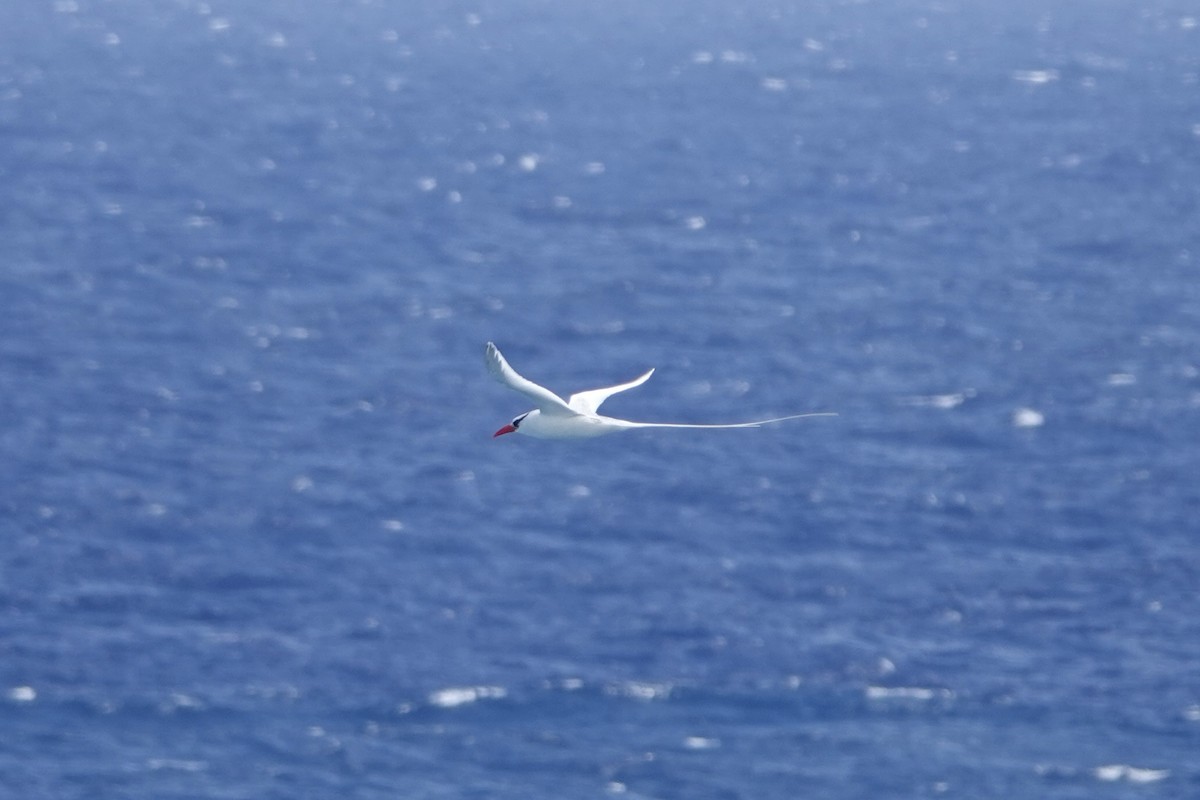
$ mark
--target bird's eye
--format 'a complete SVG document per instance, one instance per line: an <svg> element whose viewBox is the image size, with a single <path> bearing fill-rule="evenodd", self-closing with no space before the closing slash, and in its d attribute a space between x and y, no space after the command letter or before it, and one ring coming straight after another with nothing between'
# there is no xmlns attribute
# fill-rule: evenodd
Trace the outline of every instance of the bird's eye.
<svg viewBox="0 0 1200 800"><path fill-rule="evenodd" d="M527 415L528 414L524 414L514 419L511 423L514 428L519 428L520 423L524 420Z"/></svg>

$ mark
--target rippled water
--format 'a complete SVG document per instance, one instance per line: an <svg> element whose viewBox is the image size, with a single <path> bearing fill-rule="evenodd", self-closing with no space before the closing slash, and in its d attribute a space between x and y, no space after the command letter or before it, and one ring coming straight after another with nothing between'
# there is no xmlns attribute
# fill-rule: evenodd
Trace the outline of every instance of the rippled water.
<svg viewBox="0 0 1200 800"><path fill-rule="evenodd" d="M1200 525L1200 280L1200 17L1173 3L793 3L474 3L242 4L60 1L0 8L0 796L17 798L482 797L832 798L901 797L1183 798L1200 792ZM642 420L713 423L827 409L840 416L735 431L642 431L570 444L490 435L528 404L488 378L481 357L490 338L525 375L565 394L658 370L646 385L608 401L605 412Z"/></svg>

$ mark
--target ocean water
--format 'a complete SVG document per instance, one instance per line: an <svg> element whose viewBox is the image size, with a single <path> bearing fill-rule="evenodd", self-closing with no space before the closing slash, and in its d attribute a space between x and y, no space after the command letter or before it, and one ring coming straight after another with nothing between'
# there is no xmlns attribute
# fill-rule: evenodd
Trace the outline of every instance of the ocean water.
<svg viewBox="0 0 1200 800"><path fill-rule="evenodd" d="M0 798L90 798L1188 798L1200 793L1200 11L1172 0L663 3L514 0L337 3L50 0L0 5ZM605 412L644 421L719 422L831 409L840 415L742 431L651 430L577 443L490 436L529 403L487 377L481 351L494 339L520 372L564 394L658 370L646 385L608 401Z"/></svg>

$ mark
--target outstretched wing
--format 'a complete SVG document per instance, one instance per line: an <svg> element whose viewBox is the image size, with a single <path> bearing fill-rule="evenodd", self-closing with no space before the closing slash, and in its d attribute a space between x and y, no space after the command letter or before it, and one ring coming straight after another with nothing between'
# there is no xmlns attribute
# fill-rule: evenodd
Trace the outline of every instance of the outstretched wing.
<svg viewBox="0 0 1200 800"><path fill-rule="evenodd" d="M595 414L602 402L612 395L642 385L653 373L655 369L651 369L632 381L611 387L595 389L572 394L568 400L568 406L579 413L587 415Z"/></svg>
<svg viewBox="0 0 1200 800"><path fill-rule="evenodd" d="M556 394L518 374L507 362L494 343L488 341L485 352L485 362L490 373L501 383L533 400L537 407L543 414L566 415L577 415L578 413Z"/></svg>
<svg viewBox="0 0 1200 800"><path fill-rule="evenodd" d="M837 416L837 412L815 412L741 423L719 424L652 423L621 420L612 420L625 427L632 428L705 428L709 429L730 428L751 428L773 423L810 417Z"/></svg>

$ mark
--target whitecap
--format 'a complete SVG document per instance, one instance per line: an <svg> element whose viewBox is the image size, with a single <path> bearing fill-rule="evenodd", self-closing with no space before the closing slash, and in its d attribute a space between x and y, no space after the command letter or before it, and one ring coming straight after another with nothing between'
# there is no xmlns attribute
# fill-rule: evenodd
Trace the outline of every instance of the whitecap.
<svg viewBox="0 0 1200 800"><path fill-rule="evenodd" d="M37 691L31 686L24 685L13 687L8 691L8 698L14 702L25 703L33 702L37 697Z"/></svg>
<svg viewBox="0 0 1200 800"><path fill-rule="evenodd" d="M715 749L720 747L720 740L716 738L700 736L689 736L684 739L683 744L685 748L692 750L708 750Z"/></svg>
<svg viewBox="0 0 1200 800"><path fill-rule="evenodd" d="M1164 769L1141 768L1120 764L1110 764L1097 767L1092 772L1097 779L1107 782L1114 782L1122 780L1138 784L1157 782L1169 777L1171 771Z"/></svg>
<svg viewBox="0 0 1200 800"><path fill-rule="evenodd" d="M196 697L180 692L172 692L168 697L159 703L159 710L164 714L173 714L178 711L195 711L204 708L204 703Z"/></svg>
<svg viewBox="0 0 1200 800"><path fill-rule="evenodd" d="M1057 70L1049 69L1042 70L1017 70L1012 73L1013 79L1019 82L1035 85L1042 85L1059 80L1059 74Z"/></svg>
<svg viewBox="0 0 1200 800"><path fill-rule="evenodd" d="M1126 779L1134 783L1148 783L1160 781L1170 776L1170 771L1165 769L1155 769L1128 767L1126 770Z"/></svg>
<svg viewBox="0 0 1200 800"><path fill-rule="evenodd" d="M610 686L607 690L609 694L615 694L630 698L647 701L667 699L670 695L673 687L668 683L657 683L632 681L614 686Z"/></svg>
<svg viewBox="0 0 1200 800"><path fill-rule="evenodd" d="M508 693L503 687L493 686L471 686L469 687L449 687L432 692L428 698L430 704L443 708L452 708L472 703L482 699L497 699L504 698Z"/></svg>
<svg viewBox="0 0 1200 800"><path fill-rule="evenodd" d="M963 404L968 397L974 394L973 389L965 392L956 392L907 398L904 402L909 405L921 407L928 407L945 410L953 409Z"/></svg>
<svg viewBox="0 0 1200 800"><path fill-rule="evenodd" d="M948 698L953 696L952 691L945 689L936 689L924 687L898 687L868 686L865 691L866 698L873 700L905 700L926 702L939 698Z"/></svg>
<svg viewBox="0 0 1200 800"><path fill-rule="evenodd" d="M1022 407L1013 412L1012 419L1012 423L1015 427L1024 428L1031 428L1043 426L1045 420L1044 414L1032 408Z"/></svg>

